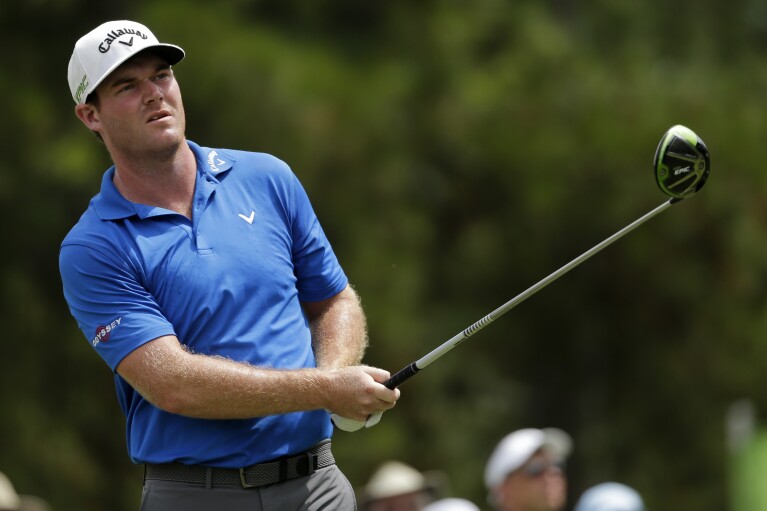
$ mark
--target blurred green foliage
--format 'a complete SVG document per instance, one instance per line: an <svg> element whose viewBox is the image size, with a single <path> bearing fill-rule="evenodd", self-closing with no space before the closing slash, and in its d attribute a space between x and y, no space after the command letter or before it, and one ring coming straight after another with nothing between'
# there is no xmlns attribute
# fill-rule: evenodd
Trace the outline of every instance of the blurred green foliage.
<svg viewBox="0 0 767 511"><path fill-rule="evenodd" d="M767 6L756 0L678 2L445 0L362 2L348 0L104 2L77 0L23 0L0 4L0 39L6 49L0 81L4 127L1 158L0 215L5 242L0 261L4 347L0 363L0 466L21 491L46 497L58 509L138 509L142 469L129 463L110 372L84 341L63 301L57 267L58 244L98 190L101 173L110 165L107 152L75 118L64 75L75 39L103 21L130 17L149 25L160 39L181 44L189 56L175 69L185 97L189 138L202 144L270 152L287 161L303 182L349 276L364 300L372 342L365 361L395 372L664 200L651 177L652 156L660 136L673 124L685 124L704 138L712 154L712 178L701 194L674 207L551 286L404 385L401 402L374 429L335 436L336 459L358 489L382 460L393 458L449 475L452 493L485 504L482 474L485 460L500 437L519 426L562 426L577 443L570 467L571 503L585 487L611 478L637 487L652 509L723 510L729 505L724 415L731 401L745 397L765 411L767 242L767 124L763 110L767 71Z"/></svg>

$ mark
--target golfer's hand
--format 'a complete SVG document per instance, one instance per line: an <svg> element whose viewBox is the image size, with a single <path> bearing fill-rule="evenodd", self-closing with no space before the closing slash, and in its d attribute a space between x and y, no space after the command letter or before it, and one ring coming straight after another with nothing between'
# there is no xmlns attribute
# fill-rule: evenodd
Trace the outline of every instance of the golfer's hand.
<svg viewBox="0 0 767 511"><path fill-rule="evenodd" d="M328 408L333 414L333 421L338 428L347 431L356 431L364 426L370 427L378 422L383 412L393 407L400 395L399 389L389 389L382 384L390 377L389 371L367 366L353 366L333 371L332 373L331 394L334 398L329 404Z"/></svg>

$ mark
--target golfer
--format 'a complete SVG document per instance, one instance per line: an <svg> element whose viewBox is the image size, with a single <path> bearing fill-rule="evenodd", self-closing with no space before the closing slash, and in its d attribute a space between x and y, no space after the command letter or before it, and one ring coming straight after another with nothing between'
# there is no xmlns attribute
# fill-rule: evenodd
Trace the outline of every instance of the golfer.
<svg viewBox="0 0 767 511"><path fill-rule="evenodd" d="M185 115L180 89L172 68L185 57L179 46L160 43L147 27L132 21L109 21L77 40L68 68L68 80L78 119L101 139L115 164L104 173L101 188L60 248L60 268L66 302L88 342L114 371L118 401L125 415L128 450L132 461L146 466L141 510L353 510L356 506L352 487L334 463L329 441L333 431L330 413L358 421L393 407L400 393L382 385L390 373L360 364L367 342L366 323L357 294L350 286L296 176L285 163L267 154L201 146L185 138ZM217 97L216 106L223 113L227 98Z"/></svg>

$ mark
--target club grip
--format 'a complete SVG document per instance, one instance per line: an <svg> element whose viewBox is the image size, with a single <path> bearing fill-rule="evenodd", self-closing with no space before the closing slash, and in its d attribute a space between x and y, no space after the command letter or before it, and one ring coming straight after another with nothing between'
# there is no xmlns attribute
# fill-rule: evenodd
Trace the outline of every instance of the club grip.
<svg viewBox="0 0 767 511"><path fill-rule="evenodd" d="M417 366L415 362L414 362L400 370L383 383L383 385L390 389L394 389L398 387L413 376L420 370Z"/></svg>

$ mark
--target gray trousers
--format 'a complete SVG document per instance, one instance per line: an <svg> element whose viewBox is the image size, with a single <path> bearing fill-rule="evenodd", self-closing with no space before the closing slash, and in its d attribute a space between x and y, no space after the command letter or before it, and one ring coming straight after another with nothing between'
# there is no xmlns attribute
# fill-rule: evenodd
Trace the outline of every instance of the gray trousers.
<svg viewBox="0 0 767 511"><path fill-rule="evenodd" d="M144 485L140 511L346 511L357 511L355 494L348 480L335 464L318 470L311 475L264 487L247 489L235 486L222 486L207 488L203 485L155 480L147 480Z"/></svg>

